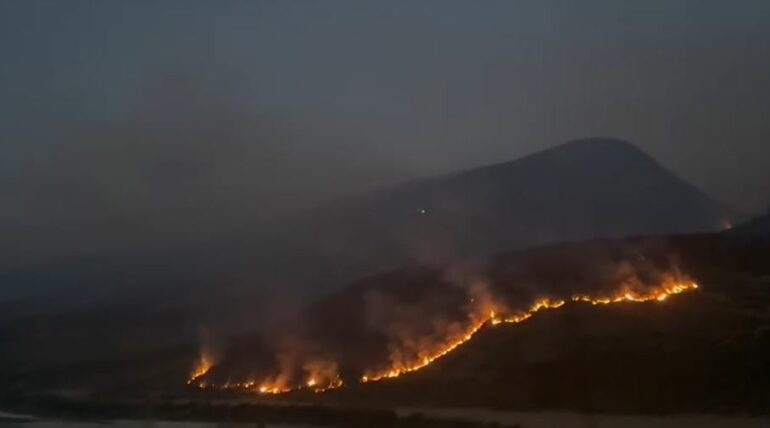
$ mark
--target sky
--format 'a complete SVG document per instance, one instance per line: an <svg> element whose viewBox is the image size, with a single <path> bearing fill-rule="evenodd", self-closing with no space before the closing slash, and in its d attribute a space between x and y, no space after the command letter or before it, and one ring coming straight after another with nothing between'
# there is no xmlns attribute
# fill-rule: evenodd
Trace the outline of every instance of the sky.
<svg viewBox="0 0 770 428"><path fill-rule="evenodd" d="M212 1L80 1L0 0L0 229L3 266L42 262L102 251L193 245L295 210L304 209L334 197L399 182L513 159L577 138L602 135L630 140L676 173L739 212L755 215L768 209L770 197L770 1L718 1L544 1Z"/></svg>

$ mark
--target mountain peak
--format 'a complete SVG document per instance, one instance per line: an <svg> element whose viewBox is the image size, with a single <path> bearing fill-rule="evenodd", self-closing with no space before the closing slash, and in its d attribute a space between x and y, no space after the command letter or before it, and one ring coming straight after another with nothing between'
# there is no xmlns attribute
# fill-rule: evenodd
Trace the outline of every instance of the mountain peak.
<svg viewBox="0 0 770 428"><path fill-rule="evenodd" d="M619 138L609 137L586 137L573 140L571 140L556 147L568 148L572 148L584 150L633 150L639 152L643 151L633 144L625 140Z"/></svg>
<svg viewBox="0 0 770 428"><path fill-rule="evenodd" d="M594 158L601 162L611 161L614 159L630 159L635 158L655 162L653 158L634 144L625 140L609 137L586 137L588 138L575 139L549 149L538 153L544 155L558 153L564 156L575 157L579 159Z"/></svg>
<svg viewBox="0 0 770 428"><path fill-rule="evenodd" d="M305 222L291 228L294 234L324 243L324 256L317 259L334 260L334 270L326 283L337 283L415 261L427 263L456 258L463 258L558 242L643 235L683 234L719 230L724 213L722 207L698 189L675 175L633 144L617 138L593 137L574 140L522 158L445 175L412 181L383 190L335 202L310 215ZM300 241L296 248L306 249L311 245Z"/></svg>

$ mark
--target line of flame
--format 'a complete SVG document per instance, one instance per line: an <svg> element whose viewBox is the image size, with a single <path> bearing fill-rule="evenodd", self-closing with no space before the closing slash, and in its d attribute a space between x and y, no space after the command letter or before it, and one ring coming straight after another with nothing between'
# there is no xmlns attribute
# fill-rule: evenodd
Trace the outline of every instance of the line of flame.
<svg viewBox="0 0 770 428"><path fill-rule="evenodd" d="M201 356L199 361L188 380L187 384L190 385L197 382L198 380L202 378L211 370L213 366L213 362L209 356L205 352Z"/></svg>
<svg viewBox="0 0 770 428"><path fill-rule="evenodd" d="M487 325L494 326L504 323L515 324L528 320L539 311L561 308L569 303L565 300L544 298L536 301L527 309L502 318L493 310L484 316L472 320L466 331L450 340L440 349L409 364L372 373L366 374L359 379L361 383L375 382L397 377L423 369L435 361L445 356L472 339L474 335ZM698 289L698 285L693 281L676 282L672 281L645 293L639 293L625 288L612 296L592 296L588 294L575 294L568 300L575 303L588 303L592 305L604 305L623 302L636 303L655 301L662 302L671 296ZM319 393L342 387L345 383L337 376L323 386L318 386L316 380L312 377L304 384L291 387L279 386L273 382L268 381L260 383L253 381L234 383L228 383L218 386L198 382L197 387L205 388L251 390L264 394L281 394L298 390L309 390ZM188 380L188 384L193 384L205 375L213 366L202 357L201 364Z"/></svg>
<svg viewBox="0 0 770 428"><path fill-rule="evenodd" d="M440 350L428 356L423 357L412 364L362 376L360 380L365 383L378 381L399 376L419 370L427 366L446 355L463 344L471 340L474 335L486 325L498 325L502 323L516 324L528 320L536 313L542 310L561 308L567 304L566 300L543 298L534 302L528 309L507 317L501 317L494 311L490 311L487 317L472 324L465 334L457 339L450 341ZM665 301L669 296L697 289L698 285L693 282L677 282L670 284L666 284L657 289L644 293L638 293L628 290L624 290L612 296L606 297L595 297L585 294L576 295L571 298L571 302L583 302L595 305L604 305L612 303L631 302Z"/></svg>
<svg viewBox="0 0 770 428"><path fill-rule="evenodd" d="M320 393L342 387L345 382L337 375L336 377L322 384L313 377L309 378L304 384L300 384L293 386L284 386L280 383L273 381L258 382L251 380L240 382L227 382L221 385L209 384L205 382L198 382L195 386L201 389L205 389L210 388L224 390L234 390L251 391L267 395L276 395L301 390L309 390L315 393ZM188 384L194 384L197 379L191 378Z"/></svg>

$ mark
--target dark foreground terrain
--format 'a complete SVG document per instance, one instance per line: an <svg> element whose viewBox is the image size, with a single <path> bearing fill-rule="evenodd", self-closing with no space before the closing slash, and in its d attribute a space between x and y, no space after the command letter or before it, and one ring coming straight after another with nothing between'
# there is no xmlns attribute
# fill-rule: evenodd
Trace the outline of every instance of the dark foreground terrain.
<svg viewBox="0 0 770 428"><path fill-rule="evenodd" d="M419 414L400 415L395 410L370 408L343 408L312 405L274 405L250 403L180 402L137 402L106 400L74 400L50 397L39 397L33 402L6 401L3 405L12 407L18 411L24 411L37 415L31 418L25 414L10 414L5 418L7 423L33 424L35 420L74 424L78 422L108 425L109 421L133 421L140 426L151 426L162 421L169 421L193 423L209 422L213 423L224 422L254 427L263 427L267 425L292 427L303 426L422 428L464 428L485 427L490 428L519 427L518 424L473 421L465 418L444 417L429 417ZM5 421L0 416L0 426Z"/></svg>

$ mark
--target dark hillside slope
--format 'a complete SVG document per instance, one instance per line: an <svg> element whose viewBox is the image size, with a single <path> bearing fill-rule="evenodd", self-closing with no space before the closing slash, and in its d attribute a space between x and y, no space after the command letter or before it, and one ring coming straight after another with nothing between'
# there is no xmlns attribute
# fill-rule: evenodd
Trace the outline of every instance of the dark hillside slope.
<svg viewBox="0 0 770 428"><path fill-rule="evenodd" d="M290 226L276 229L275 242L294 240L298 249L287 249L283 259L298 254L313 260L312 265L321 271L314 277L315 285L341 284L369 274L413 262L430 263L471 256L487 255L518 248L557 242L642 235L660 235L718 231L727 211L695 187L679 178L636 147L622 140L593 138L575 141L516 160L449 175L414 181L385 190L337 201L293 221Z"/></svg>
<svg viewBox="0 0 770 428"><path fill-rule="evenodd" d="M0 280L7 291L0 301L4 310L0 321L29 317L27 311L54 316L61 305L77 312L93 305L110 309L126 305L128 297L144 314L165 310L188 314L179 335L197 336L199 325L231 331L265 323L262 315L269 312L270 301L264 297L290 291L307 300L370 275L408 265L437 266L547 243L633 235L658 235L719 229L724 213L722 207L629 143L612 139L593 138L575 141L520 159L443 176L413 181L387 189L339 200L317 209L286 218L268 228L254 228L225 240L173 252L160 252L137 255L110 255L16 272L0 272ZM101 349L111 349L102 342L94 344Z"/></svg>
<svg viewBox="0 0 770 428"><path fill-rule="evenodd" d="M0 272L0 276L12 297L24 298L46 289L65 289L69 294L62 302L85 299L81 294L104 289L104 284L117 289L138 286L175 288L177 283L223 283L233 290L258 288L267 294L289 291L302 296L313 296L376 273L409 264L440 265L449 260L472 258L544 244L600 238L688 233L719 230L727 210L693 186L679 178L630 143L609 138L591 138L571 142L519 159L447 175L413 181L382 190L361 194L334 201L316 209L290 215L268 225L254 225L233 236L176 251L141 254L117 254L30 268L20 272ZM215 287L194 311L207 312L207 301L222 289ZM64 275L78 283L79 287L62 287Z"/></svg>
<svg viewBox="0 0 770 428"><path fill-rule="evenodd" d="M725 232L726 235L731 237L748 240L761 241L770 241L770 213L750 220L737 226L736 227Z"/></svg>
<svg viewBox="0 0 770 428"><path fill-rule="evenodd" d="M675 296L663 302L627 303L606 306L570 305L560 310L544 312L521 324L505 325L483 330L469 342L422 371L410 375L373 384L355 385L324 398L332 400L419 406L491 407L505 409L567 409L592 412L627 412L634 413L745 412L770 413L770 251L770 247L728 239L718 234L648 241L644 240L586 243L537 249L497 258L487 271L498 292L516 295L535 286L540 290L587 289L593 283L601 287L601 276L588 260L599 257L600 265L619 256L641 255L646 259L676 257L678 266L702 286L697 292Z"/></svg>

